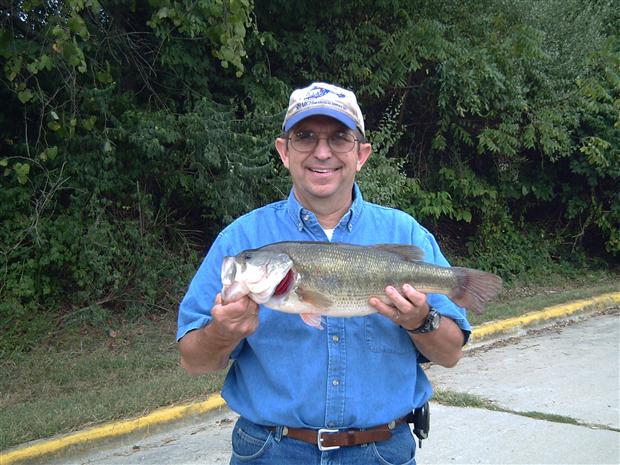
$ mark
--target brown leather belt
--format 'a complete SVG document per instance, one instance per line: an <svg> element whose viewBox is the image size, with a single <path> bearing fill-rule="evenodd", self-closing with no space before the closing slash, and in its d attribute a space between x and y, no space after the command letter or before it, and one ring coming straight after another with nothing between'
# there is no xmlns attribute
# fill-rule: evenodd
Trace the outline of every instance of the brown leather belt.
<svg viewBox="0 0 620 465"><path fill-rule="evenodd" d="M283 427L283 435L291 438L312 444L317 445L320 451L337 449L343 446L352 446L388 440L392 437L392 430L398 426L407 422L407 417L402 417L390 423L362 430L356 429L347 430L329 429L308 429ZM271 430L275 431L276 427L272 427Z"/></svg>

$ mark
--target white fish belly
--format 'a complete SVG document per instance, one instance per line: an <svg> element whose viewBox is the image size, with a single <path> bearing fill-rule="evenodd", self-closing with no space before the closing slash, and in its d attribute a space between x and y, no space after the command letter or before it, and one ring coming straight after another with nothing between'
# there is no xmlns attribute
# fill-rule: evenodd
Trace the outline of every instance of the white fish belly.
<svg viewBox="0 0 620 465"><path fill-rule="evenodd" d="M301 300L295 292L291 292L286 296L275 298L273 297L264 304L269 307L286 313L299 314L304 313L317 314L335 317L351 317L364 316L378 312L364 300L353 300L336 302L325 308L317 307L305 301ZM386 296L381 296L382 300L387 300Z"/></svg>

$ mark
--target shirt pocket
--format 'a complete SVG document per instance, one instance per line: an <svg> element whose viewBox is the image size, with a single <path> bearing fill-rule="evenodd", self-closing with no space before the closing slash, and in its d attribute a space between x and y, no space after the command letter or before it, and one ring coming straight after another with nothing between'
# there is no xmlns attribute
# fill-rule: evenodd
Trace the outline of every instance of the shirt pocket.
<svg viewBox="0 0 620 465"><path fill-rule="evenodd" d="M365 317L365 337L366 343L370 351L381 353L408 354L414 354L415 349L411 339L405 331L386 317L379 314L373 314Z"/></svg>

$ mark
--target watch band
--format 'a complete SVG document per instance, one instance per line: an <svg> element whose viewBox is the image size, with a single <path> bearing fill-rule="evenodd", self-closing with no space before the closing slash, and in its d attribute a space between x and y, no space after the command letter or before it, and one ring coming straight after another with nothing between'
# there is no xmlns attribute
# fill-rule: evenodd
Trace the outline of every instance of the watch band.
<svg viewBox="0 0 620 465"><path fill-rule="evenodd" d="M436 330L439 326L442 315L433 307L429 305L429 312L425 320L422 325L417 328L413 329L408 329L404 328L408 332L414 334L419 334L428 333Z"/></svg>

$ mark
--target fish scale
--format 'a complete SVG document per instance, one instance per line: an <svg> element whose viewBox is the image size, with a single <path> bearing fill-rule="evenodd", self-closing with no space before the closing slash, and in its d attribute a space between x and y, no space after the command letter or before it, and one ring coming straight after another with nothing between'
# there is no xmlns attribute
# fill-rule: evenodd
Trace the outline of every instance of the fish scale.
<svg viewBox="0 0 620 465"><path fill-rule="evenodd" d="M423 252L415 246L398 244L360 245L326 242L280 242L257 249L244 251L233 257L225 257L222 267L222 297L224 304L247 295L258 303L280 311L300 314L309 325L321 327L311 315L327 315L339 317L361 316L376 312L368 303L369 297L377 297L390 304L384 290L389 284L402 291L403 284L410 284L420 292L445 294L458 305L481 312L486 302L497 295L501 289L501 279L493 274L469 268L457 267L443 267L422 261Z"/></svg>
<svg viewBox="0 0 620 465"><path fill-rule="evenodd" d="M367 302L372 295L385 299L385 288L389 285L401 289L405 282L422 291L431 292L451 289L457 281L451 269L414 261L405 260L401 255L378 248L328 243L310 243L301 248L294 243L275 245L274 250L282 251L290 257L294 265L294 269L300 274L299 286L312 289L333 301L332 305L324 309L324 313L334 316L343 316L354 313L357 317L364 308L363 314L371 313L375 311Z"/></svg>

